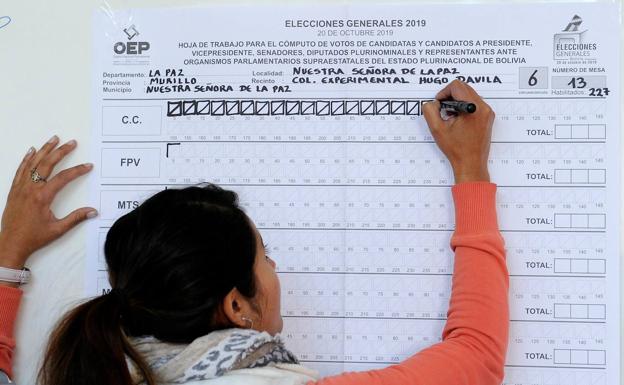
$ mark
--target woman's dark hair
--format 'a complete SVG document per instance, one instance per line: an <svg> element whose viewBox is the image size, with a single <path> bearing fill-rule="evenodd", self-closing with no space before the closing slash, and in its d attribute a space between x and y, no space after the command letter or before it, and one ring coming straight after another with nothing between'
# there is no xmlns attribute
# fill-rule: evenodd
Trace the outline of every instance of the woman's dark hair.
<svg viewBox="0 0 624 385"><path fill-rule="evenodd" d="M76 307L62 319L51 336L39 375L40 385L132 385L126 362L128 356L142 374L147 384L153 385L157 382L147 366L125 337L151 335L163 341L175 343L188 343L215 330L230 327L220 315L221 303L226 294L235 288L246 297L253 298L257 292L253 270L256 246L256 240L251 223L239 205L237 193L209 184L204 186L165 190L157 193L131 212L118 219L109 230L104 248L112 291Z"/></svg>

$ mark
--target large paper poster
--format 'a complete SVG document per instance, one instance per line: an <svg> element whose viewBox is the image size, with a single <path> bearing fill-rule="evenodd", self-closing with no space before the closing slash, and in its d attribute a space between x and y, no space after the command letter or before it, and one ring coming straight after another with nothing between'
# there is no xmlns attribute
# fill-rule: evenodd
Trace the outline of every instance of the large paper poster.
<svg viewBox="0 0 624 385"><path fill-rule="evenodd" d="M325 374L382 367L399 361L439 340L448 304L453 257L448 243L454 224L450 187L454 184L451 169L433 141L421 115L421 105L452 79L461 79L475 87L496 112L490 166L492 180L498 184L498 218L507 247L510 274L511 330L505 383L519 385L607 385L619 383L619 136L619 10L615 4L539 4L517 5L398 5L232 6L180 9L129 10L96 15L93 111L94 150L98 159L91 198L102 214L91 226L87 279L91 295L108 289L101 245L112 222L156 191L210 181L240 193L244 207L270 245L281 277L286 342L306 364Z"/></svg>

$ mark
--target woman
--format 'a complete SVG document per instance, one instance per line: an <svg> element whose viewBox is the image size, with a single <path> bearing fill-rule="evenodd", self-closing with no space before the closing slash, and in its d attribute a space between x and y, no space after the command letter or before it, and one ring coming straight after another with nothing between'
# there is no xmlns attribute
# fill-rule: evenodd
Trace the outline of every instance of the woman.
<svg viewBox="0 0 624 385"><path fill-rule="evenodd" d="M487 165L493 117L490 107L467 85L455 80L422 108L434 139L453 167L456 185L452 188L456 213L456 228L450 244L455 251L453 288L442 342L418 353L402 363L383 369L318 379L315 373L299 364L295 356L287 350L277 334L281 331L280 288L273 261L266 254L260 233L238 205L236 194L213 186L162 191L119 220L110 228L104 248L112 291L78 306L65 316L51 336L39 377L41 385L95 384L174 383L213 385L224 384L297 384L342 385L353 384L498 384L502 381L508 333L507 274L503 241L497 226L495 206L495 185L490 183ZM29 152L18 170L4 212L0 234L0 266L20 270L30 254L96 213L93 208L82 208L58 221L48 208L53 198L66 184L89 171L91 166L79 166L62 172L46 181L55 165L76 146L73 142L57 148L56 138L36 152ZM0 288L0 369L11 374L12 330L21 292L5 283ZM438 101L450 98L476 103L478 112L441 120Z"/></svg>

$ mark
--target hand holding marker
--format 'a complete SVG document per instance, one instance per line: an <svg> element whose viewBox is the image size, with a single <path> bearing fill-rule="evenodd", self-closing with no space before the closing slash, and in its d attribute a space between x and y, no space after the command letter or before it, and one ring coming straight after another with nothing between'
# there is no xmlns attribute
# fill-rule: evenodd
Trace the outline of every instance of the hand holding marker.
<svg viewBox="0 0 624 385"><path fill-rule="evenodd" d="M456 184L469 181L489 181L488 162L488 157L491 138L491 130L495 115L491 108L468 84L455 80L438 93L432 101L423 104L423 114L429 126L432 135L441 151L445 154L453 170ZM459 105L459 110L464 109L468 113L457 113L455 108L444 108L443 104L450 103L465 103ZM471 103L474 107L468 107Z"/></svg>
<svg viewBox="0 0 624 385"><path fill-rule="evenodd" d="M447 120L461 113L471 114L476 112L476 104L469 102L450 99L446 100L439 100L440 105L439 107L440 111L440 115L442 119Z"/></svg>

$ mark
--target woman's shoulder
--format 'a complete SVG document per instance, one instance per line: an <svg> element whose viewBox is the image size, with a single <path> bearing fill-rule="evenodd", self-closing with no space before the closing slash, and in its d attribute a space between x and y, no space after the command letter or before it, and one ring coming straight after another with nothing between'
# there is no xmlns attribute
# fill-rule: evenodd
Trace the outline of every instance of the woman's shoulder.
<svg viewBox="0 0 624 385"><path fill-rule="evenodd" d="M311 381L315 381L319 379L318 372L302 365L292 364L275 364L277 365L263 367L233 370L217 378L194 382L189 382L184 385L303 385Z"/></svg>

